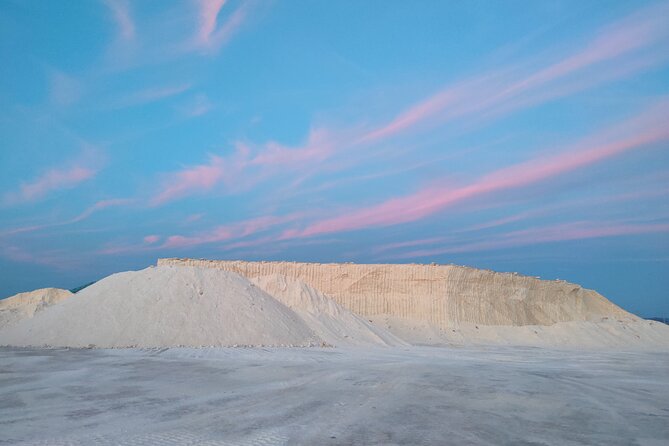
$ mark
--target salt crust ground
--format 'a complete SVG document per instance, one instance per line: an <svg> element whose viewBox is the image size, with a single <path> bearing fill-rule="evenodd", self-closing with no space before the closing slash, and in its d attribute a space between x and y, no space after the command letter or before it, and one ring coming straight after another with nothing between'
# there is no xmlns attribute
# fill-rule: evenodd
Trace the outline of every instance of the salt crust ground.
<svg viewBox="0 0 669 446"><path fill-rule="evenodd" d="M235 445L555 445L664 446L669 435L669 353L575 351L527 348L469 348L410 347L406 348L269 349L255 348L120 350L83 349L0 349L0 444L65 446L130 445L194 446Z"/></svg>

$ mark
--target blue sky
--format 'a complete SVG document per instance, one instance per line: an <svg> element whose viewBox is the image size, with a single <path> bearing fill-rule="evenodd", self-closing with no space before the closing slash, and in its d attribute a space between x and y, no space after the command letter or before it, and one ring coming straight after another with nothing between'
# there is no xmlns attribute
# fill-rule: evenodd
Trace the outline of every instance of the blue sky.
<svg viewBox="0 0 669 446"><path fill-rule="evenodd" d="M70 288L118 271L142 268L166 256L261 260L454 263L576 282L597 290L625 308L645 316L669 314L669 2L531 1L490 2L310 1L106 1L30 2L0 1L0 106L0 296L47 286Z"/></svg>

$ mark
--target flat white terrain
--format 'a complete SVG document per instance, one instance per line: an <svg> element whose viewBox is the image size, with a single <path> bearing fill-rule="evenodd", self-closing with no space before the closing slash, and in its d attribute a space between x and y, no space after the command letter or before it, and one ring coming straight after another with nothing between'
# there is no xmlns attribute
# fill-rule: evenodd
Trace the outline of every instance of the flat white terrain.
<svg viewBox="0 0 669 446"><path fill-rule="evenodd" d="M0 348L0 444L37 445L337 445L362 444L405 445L666 445L669 438L669 353L560 350L500 346L492 347L238 348L119 349L115 350Z"/></svg>

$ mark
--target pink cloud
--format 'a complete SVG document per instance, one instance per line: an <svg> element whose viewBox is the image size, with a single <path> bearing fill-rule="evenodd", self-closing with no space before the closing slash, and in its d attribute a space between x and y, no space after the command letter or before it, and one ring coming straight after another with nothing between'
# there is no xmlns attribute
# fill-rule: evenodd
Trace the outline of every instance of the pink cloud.
<svg viewBox="0 0 669 446"><path fill-rule="evenodd" d="M143 242L148 245L151 245L156 243L160 240L160 236L156 235L148 235L143 238Z"/></svg>
<svg viewBox="0 0 669 446"><path fill-rule="evenodd" d="M378 246L372 249L373 253L378 253L393 250L424 245L433 245L437 243L442 243L454 239L451 237L434 237L432 238L420 239L388 244Z"/></svg>
<svg viewBox="0 0 669 446"><path fill-rule="evenodd" d="M652 57L641 62L626 58L661 41L667 34L660 25L662 20L657 8L644 10L601 30L585 45L556 61L546 62L531 70L518 66L502 69L463 81L443 89L420 103L410 107L388 123L372 129L355 128L343 131L335 131L320 127L312 129L303 145L291 147L272 141L250 148L243 157L237 152L232 163L226 158L220 162L226 165L226 177L233 175L239 180L234 187L243 188L291 170L300 172L280 192L285 195L296 189L318 173L345 168L371 152L364 146L428 124L442 123L454 118L468 116L476 121L569 94L605 81L609 81L647 67L658 59ZM209 41L217 31L217 19L225 2L202 2L200 32L201 40ZM212 188L180 186L178 180L176 185L156 200L153 204L171 200L173 195L180 197ZM477 193L473 189L456 191L447 195L455 200L463 199L456 194ZM574 76L592 68L598 69L587 76Z"/></svg>
<svg viewBox="0 0 669 446"><path fill-rule="evenodd" d="M619 22L613 24L600 31L594 39L586 44L581 50L511 85L499 93L498 98L502 98L552 81L606 61L613 60L619 57L650 45L656 42L661 38L666 36L666 20L662 18L669 12L666 4L659 7L655 6L633 14Z"/></svg>
<svg viewBox="0 0 669 446"><path fill-rule="evenodd" d="M493 239L453 246L432 249L412 251L392 256L394 258L416 258L451 253L458 253L484 251L563 241L631 235L637 235L669 232L669 223L636 224L620 223L584 222L575 222L511 232L506 234L496 234Z"/></svg>
<svg viewBox="0 0 669 446"><path fill-rule="evenodd" d="M96 171L87 167L81 166L76 166L65 170L53 169L48 171L33 182L22 185L20 195L26 201L32 201L36 199L41 198L50 192L54 190L74 187L78 184L94 177L96 173Z"/></svg>
<svg viewBox="0 0 669 446"><path fill-rule="evenodd" d="M493 74L462 82L444 89L403 111L391 121L376 128L370 130L359 138L358 142L367 143L379 141L414 129L420 125L424 126L438 122L443 123L489 105L491 96L505 83L501 74Z"/></svg>
<svg viewBox="0 0 669 446"><path fill-rule="evenodd" d="M192 223L200 220L205 215L202 213L198 213L196 214L192 214L188 216L185 220L186 223Z"/></svg>
<svg viewBox="0 0 669 446"><path fill-rule="evenodd" d="M120 99L110 106L113 108L124 108L147 104L179 95L187 91L191 88L191 84L185 83L186 84L181 84L158 87L153 87L139 91L134 92Z"/></svg>
<svg viewBox="0 0 669 446"><path fill-rule="evenodd" d="M498 219L469 227L463 230L457 232L463 232L478 231L506 225L512 223L518 222L534 216L541 215L543 211L532 210L532 211L523 212L518 214Z"/></svg>
<svg viewBox="0 0 669 446"><path fill-rule="evenodd" d="M210 156L209 163L187 168L169 175L167 179L164 183L163 190L151 199L151 205L156 206L161 205L165 203L195 193L201 193L211 190L218 182L222 180L224 173L224 163L222 158L217 156Z"/></svg>
<svg viewBox="0 0 669 446"><path fill-rule="evenodd" d="M336 141L329 131L322 129L312 129L309 134L307 141L303 146L297 147L288 147L274 142L270 142L265 145L261 151L250 160L249 164L254 165L276 165L293 164L322 161L330 156L336 148Z"/></svg>
<svg viewBox="0 0 669 446"><path fill-rule="evenodd" d="M85 181L92 179L97 173L97 169L82 165L76 165L66 168L53 168L48 170L39 176L33 181L22 183L18 191L6 193L4 197L5 204L10 205L36 201L43 198L51 193L59 190L70 189L75 187Z"/></svg>
<svg viewBox="0 0 669 446"><path fill-rule="evenodd" d="M544 207L523 212L467 227L453 232L460 233L474 232L497 227L528 220L537 217L544 217L550 215L563 215L566 209L581 208L596 208L609 203L616 203L662 196L669 194L669 189L651 190L639 191L620 194L616 194L603 197L590 197L585 199L572 201ZM427 239L422 239L384 245L379 246L371 250L377 253L392 250L400 250L404 248L423 245L432 245L449 241L455 241L458 239L455 237L439 237Z"/></svg>
<svg viewBox="0 0 669 446"><path fill-rule="evenodd" d="M161 247L166 248L178 248L195 246L204 244L208 244L240 239L298 219L304 215L303 213L294 213L281 216L263 216L225 225L219 226L207 231L201 232L191 236L187 236L177 235L169 236Z"/></svg>
<svg viewBox="0 0 669 446"><path fill-rule="evenodd" d="M219 23L219 16L227 0L200 0L199 5L199 23L195 40L195 46L208 51L215 51L230 40L231 37L236 33L246 20L249 8L249 3L243 3L235 10L230 13L224 20Z"/></svg>
<svg viewBox="0 0 669 446"><path fill-rule="evenodd" d="M119 35L122 40L130 40L134 39L136 31L134 22L130 11L130 7L127 1L123 0L105 0L104 3L111 11L115 22L119 29Z"/></svg>
<svg viewBox="0 0 669 446"><path fill-rule="evenodd" d="M210 39L216 28L218 14L226 2L226 0L200 0L200 24L198 30L198 40L201 44L205 45L209 43Z"/></svg>
<svg viewBox="0 0 669 446"><path fill-rule="evenodd" d="M66 224L79 222L88 218L95 213L101 210L106 209L112 207L124 206L132 203L135 201L132 199L122 199L118 198L116 199L100 200L66 223Z"/></svg>
<svg viewBox="0 0 669 446"><path fill-rule="evenodd" d="M434 214L457 203L484 195L527 186L564 174L611 157L655 143L669 139L669 128L663 123L669 114L669 100L665 100L637 116L611 129L589 138L558 154L540 157L492 172L467 185L456 187L445 187L433 186L404 197L394 198L380 204L364 209L352 210L340 216L315 222L301 231L289 230L284 233L284 238L301 237L373 227L394 225L418 220Z"/></svg>
<svg viewBox="0 0 669 446"><path fill-rule="evenodd" d="M219 182L225 182L227 186L238 190L247 188L275 174L290 171L304 171L330 158L338 146L337 139L326 130L312 130L304 144L296 147L290 147L272 141L256 146L238 142L234 153L227 157L211 155L208 163L186 168L182 170L168 175L164 182L163 190L151 199L151 205L160 205L175 199L212 190Z"/></svg>
<svg viewBox="0 0 669 446"><path fill-rule="evenodd" d="M659 43L666 44L669 34L665 17L669 14L669 4L664 3L644 9L599 31L591 40L574 52L556 61L524 74L522 69L512 67L467 80L441 90L424 100L410 107L386 124L369 131L360 138L359 142L375 141L399 134L423 124L446 122L454 118L476 113L492 114L509 111L567 95L599 83L608 82L647 68L653 64L666 59L666 52L659 51L654 57L638 59L639 52ZM589 69L598 69L593 72L589 72L587 78L571 76Z"/></svg>
<svg viewBox="0 0 669 446"><path fill-rule="evenodd" d="M80 214L71 219L65 221L54 223L50 223L38 225L25 226L12 229L4 232L0 232L0 236L5 236L38 231L45 229L69 225L85 220L98 211L109 207L126 205L134 202L134 200L128 199L112 199L108 200L102 200L97 202L85 210Z"/></svg>

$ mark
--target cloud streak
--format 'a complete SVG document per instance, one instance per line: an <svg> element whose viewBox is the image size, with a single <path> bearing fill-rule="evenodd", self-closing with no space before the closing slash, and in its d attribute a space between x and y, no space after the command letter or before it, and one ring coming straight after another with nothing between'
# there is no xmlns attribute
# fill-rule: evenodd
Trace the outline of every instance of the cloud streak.
<svg viewBox="0 0 669 446"><path fill-rule="evenodd" d="M313 223L303 230L291 230L284 233L284 237L307 237L323 234L399 224L419 220L441 211L457 203L495 193L532 185L630 151L642 148L654 143L669 140L669 130L663 122L669 114L669 100L663 100L639 115L613 128L591 137L556 155L543 156L501 169L482 176L470 184L455 188L429 187L407 196L392 199L371 207L350 211L343 215Z"/></svg>
<svg viewBox="0 0 669 446"><path fill-rule="evenodd" d="M211 190L218 182L222 180L225 172L224 167L224 160L220 157L211 155L208 163L185 168L177 172L168 175L165 181L162 190L149 201L152 206L158 206L166 203L192 194L205 192Z"/></svg>
<svg viewBox="0 0 669 446"><path fill-rule="evenodd" d="M462 81L452 86L447 87L402 112L389 122L377 128L372 129L360 138L359 142L372 142L395 136L424 125L443 123L462 116L483 113L489 115L504 113L576 92L594 85L630 75L667 58L666 52L662 51L662 46L668 44L669 36L666 17L669 12L669 3L661 3L644 9L600 30L591 40L574 52L555 62L551 62L525 73L522 68L510 67ZM650 49L655 49L652 57L641 53ZM586 72L587 82L582 80Z"/></svg>
<svg viewBox="0 0 669 446"><path fill-rule="evenodd" d="M105 0L104 3L111 12L113 17L113 19L117 26L119 31L119 35L120 39L125 41L134 40L136 33L136 28L132 16L128 2L125 0Z"/></svg>
<svg viewBox="0 0 669 446"><path fill-rule="evenodd" d="M0 232L0 237L13 235L23 233L28 233L50 228L64 226L80 222L86 220L94 214L100 211L108 208L128 205L136 201L132 199L110 199L108 200L101 200L86 209L75 217L68 220L56 223L37 225L25 226L16 228L2 232Z"/></svg>
<svg viewBox="0 0 669 446"><path fill-rule="evenodd" d="M222 182L231 187L244 187L267 178L273 174L305 170L309 167L327 160L337 148L337 139L326 130L316 129L311 131L305 143L296 147L289 147L272 141L258 146L240 142L236 143L236 148L232 155L226 157L210 154L208 162L190 167L165 175L162 190L150 200L151 205L157 206L189 196L209 192Z"/></svg>
<svg viewBox="0 0 669 446"><path fill-rule="evenodd" d="M218 15L220 11L225 4L227 0L200 0L199 4L200 12L200 22L197 35L198 42L202 45L208 45L213 34L216 29Z"/></svg>
<svg viewBox="0 0 669 446"><path fill-rule="evenodd" d="M227 177L233 176L238 179L253 177L255 182L264 181L290 171L299 171L299 175L287 189L294 189L319 173L340 170L356 163L382 141L398 137L409 131L425 129L436 123L442 124L452 119L469 116L476 122L563 96L629 75L657 63L656 51L641 60L634 58L640 53L668 40L661 13L669 9L668 3L644 9L600 30L585 44L556 61L553 57L540 63L524 63L501 69L461 81L408 108L388 123L372 128L359 126L342 130L329 129L322 126L312 128L303 146L291 147L272 141L257 145L247 144L247 157L243 159L235 152L233 160L220 156L212 170L218 173L214 182L205 181L205 185L191 184L197 182L176 178L176 185L153 202L160 205L170 200L213 189L213 184ZM209 44L215 37L219 16L225 5L225 1L203 1L201 5L199 40L202 44ZM226 164L226 176L219 171ZM342 159L338 164L332 160L337 157ZM528 70L528 65L537 67Z"/></svg>
<svg viewBox="0 0 669 446"><path fill-rule="evenodd" d="M95 177L98 171L97 169L89 166L76 164L68 167L64 167L52 168L46 171L33 180L25 182L21 184L18 191L5 193L3 201L5 205L13 205L29 203L37 201L57 191L75 188L80 184Z"/></svg>
<svg viewBox="0 0 669 446"><path fill-rule="evenodd" d="M249 2L243 3L222 20L220 20L221 12L227 2L226 0L199 0L199 22L194 42L196 47L207 52L215 52L228 42L232 37L242 26L246 20L249 12Z"/></svg>
<svg viewBox="0 0 669 446"><path fill-rule="evenodd" d="M493 239L433 249L417 250L389 256L396 259L418 258L446 254L486 251L546 243L608 237L662 233L669 233L669 223L631 224L627 223L573 222L511 232L504 234L497 234Z"/></svg>
<svg viewBox="0 0 669 446"><path fill-rule="evenodd" d="M143 105L159 101L180 95L191 89L191 84L187 83L182 84L170 85L159 87L154 87L134 92L122 98L114 103L111 108L118 109Z"/></svg>
<svg viewBox="0 0 669 446"><path fill-rule="evenodd" d="M230 224L218 226L213 229L190 236L173 235L168 237L161 248L181 248L228 241L233 240L237 242L238 246L242 246L242 242L238 240L290 222L294 222L304 216L302 212L278 216L271 215L258 217Z"/></svg>
<svg viewBox="0 0 669 446"><path fill-rule="evenodd" d="M87 219L94 214L100 211L108 208L115 207L125 206L133 203L135 200L131 199L121 198L111 199L97 201L97 202L85 210L80 214L65 223L66 224L76 223Z"/></svg>

